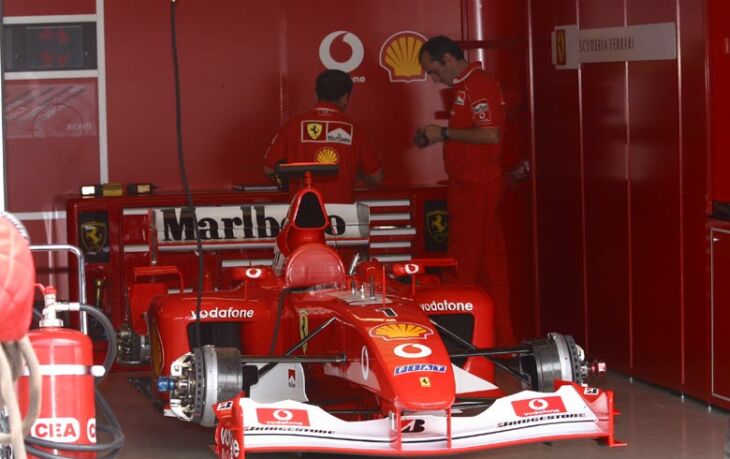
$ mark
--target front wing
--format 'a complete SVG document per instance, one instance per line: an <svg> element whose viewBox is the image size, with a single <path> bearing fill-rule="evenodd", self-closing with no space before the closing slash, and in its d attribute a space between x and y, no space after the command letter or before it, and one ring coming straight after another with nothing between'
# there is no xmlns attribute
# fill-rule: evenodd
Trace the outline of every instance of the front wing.
<svg viewBox="0 0 730 459"><path fill-rule="evenodd" d="M595 438L613 446L624 445L613 438L613 392L592 388L586 388L570 383L564 383L553 393L526 391L500 398L487 409L475 415L448 411L440 412L394 412L387 418L363 421L344 421L315 406L289 400L274 403L260 404L242 394L227 402L220 403L215 409L219 422L216 431L216 452L220 458L243 458L244 452L261 452L284 451L397 456L450 454L534 442L541 442L572 438Z"/></svg>

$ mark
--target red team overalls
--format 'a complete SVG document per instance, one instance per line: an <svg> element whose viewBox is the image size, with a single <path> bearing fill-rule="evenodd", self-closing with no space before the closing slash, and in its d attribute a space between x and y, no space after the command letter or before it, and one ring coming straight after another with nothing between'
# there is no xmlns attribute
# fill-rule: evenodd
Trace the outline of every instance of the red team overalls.
<svg viewBox="0 0 730 459"><path fill-rule="evenodd" d="M503 189L503 179L500 144L470 144L449 140L444 143L444 164L449 177L447 204L449 217L449 254L458 261L456 282L481 284L495 301L495 332L497 345L509 345L517 343L512 327L509 303L509 289L505 243L500 215ZM478 62L469 65L455 80L453 87L454 98L448 126L455 129L482 127L500 128L500 135L504 132L505 121L504 102L499 84L488 77Z"/></svg>
<svg viewBox="0 0 730 459"><path fill-rule="evenodd" d="M290 163L297 162L314 162L326 164L339 164L338 175L326 176L314 176L313 181L314 185L321 193L325 202L338 203L352 203L354 199L354 185L359 168L365 175L373 175L381 169L380 159L362 129L345 116L335 104L320 101L313 109L288 121L282 128L272 142L264 157L264 165L272 169L281 161ZM292 181L292 190L299 188L299 184Z"/></svg>

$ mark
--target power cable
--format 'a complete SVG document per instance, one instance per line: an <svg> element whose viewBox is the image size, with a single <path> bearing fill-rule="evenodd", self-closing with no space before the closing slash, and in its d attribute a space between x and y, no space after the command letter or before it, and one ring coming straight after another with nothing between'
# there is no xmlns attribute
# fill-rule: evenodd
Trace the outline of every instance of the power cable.
<svg viewBox="0 0 730 459"><path fill-rule="evenodd" d="M177 148L179 172L187 202L187 210L192 212L193 220L193 231L196 242L198 263L198 279L196 301L195 339L196 347L200 348L202 344L200 328L201 328L200 321L204 275L204 256L202 242L199 232L197 215L188 179L184 160L181 112L182 112L181 103L180 76L176 32L176 0L171 0L171 39L174 75L175 87L175 103Z"/></svg>

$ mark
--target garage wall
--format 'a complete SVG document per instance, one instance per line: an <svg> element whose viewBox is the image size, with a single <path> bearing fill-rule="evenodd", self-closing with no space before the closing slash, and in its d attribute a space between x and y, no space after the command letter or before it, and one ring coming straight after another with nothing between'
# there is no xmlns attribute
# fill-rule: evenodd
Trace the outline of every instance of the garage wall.
<svg viewBox="0 0 730 459"><path fill-rule="evenodd" d="M538 300L542 329L568 332L587 345L590 354L606 360L611 367L644 379L702 397L707 395L708 362L705 235L707 178L707 130L704 49L704 2L685 0L610 0L606 1L532 0L530 4L535 125L534 134ZM678 29L678 60L584 64L580 70L556 70L551 63L550 32L558 25L578 24L580 28L611 27L673 21Z"/></svg>

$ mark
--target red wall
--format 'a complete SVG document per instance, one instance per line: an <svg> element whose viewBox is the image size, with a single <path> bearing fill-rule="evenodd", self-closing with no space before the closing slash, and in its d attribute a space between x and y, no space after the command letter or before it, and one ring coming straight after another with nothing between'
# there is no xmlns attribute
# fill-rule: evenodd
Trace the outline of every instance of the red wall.
<svg viewBox="0 0 730 459"><path fill-rule="evenodd" d="M632 0L588 1L531 0L534 78L536 225L540 317L543 330L569 332L585 343L590 354L606 360L611 368L618 369L647 380L702 397L707 397L708 313L706 295L705 221L707 178L706 90L704 83L704 2L685 0ZM584 64L580 70L555 70L550 61L550 33L557 25L578 24L580 28L611 27L675 21L679 32L678 60Z"/></svg>
<svg viewBox="0 0 730 459"><path fill-rule="evenodd" d="M22 16L49 15L90 14L95 14L95 0L89 0L5 0L3 3L3 14L6 16Z"/></svg>
<svg viewBox="0 0 730 459"><path fill-rule="evenodd" d="M727 83L730 73L730 21L726 18L730 17L730 2L723 0L708 0L708 17L709 31L708 50L711 68L710 79L711 92L710 105L711 110L712 154L711 199L717 201L730 203L730 155L727 150L730 143L730 106L728 102L730 98L730 87Z"/></svg>
<svg viewBox="0 0 730 459"><path fill-rule="evenodd" d="M507 106L507 120L504 137L504 167L506 171L513 170L529 160L530 142L530 114L529 95L527 5L527 1L484 0L482 9L485 13L483 19L484 39L496 45L485 50L485 67L500 82ZM532 234L532 187L528 178L523 181L508 180L503 206L502 218L505 226L510 286L510 298L514 325L517 336L528 338L534 337L536 332Z"/></svg>
<svg viewBox="0 0 730 459"><path fill-rule="evenodd" d="M390 83L387 72L380 66L379 55L383 42L394 33L410 29L427 36L441 33L461 37L461 2L441 0L389 2L385 1L349 1L345 15L340 4L326 1L218 1L213 9L207 0L190 0L177 4L178 51L182 89L183 137L191 184L195 188L227 188L236 183L265 182L261 167L263 153L284 119L311 108L315 101L314 78L324 67L319 58L319 44L327 34L339 30L352 32L362 40L365 54L362 64L350 73L366 80L356 85L348 113L364 126L384 159L386 184L431 183L444 178L439 147L422 151L410 146L414 128L432 120L436 111L443 109L439 92L432 82ZM120 1L109 3L106 9L110 176L114 182L150 181L166 189L179 189L176 157L169 1L153 0L142 2ZM333 57L344 60L349 57L349 48L338 39L332 46Z"/></svg>

